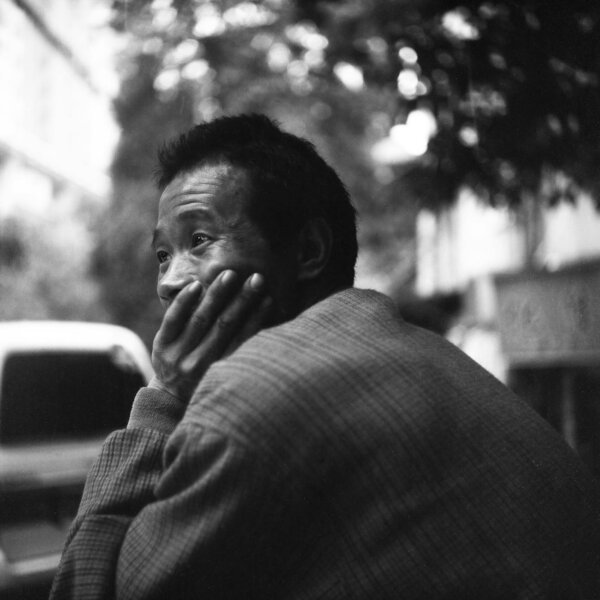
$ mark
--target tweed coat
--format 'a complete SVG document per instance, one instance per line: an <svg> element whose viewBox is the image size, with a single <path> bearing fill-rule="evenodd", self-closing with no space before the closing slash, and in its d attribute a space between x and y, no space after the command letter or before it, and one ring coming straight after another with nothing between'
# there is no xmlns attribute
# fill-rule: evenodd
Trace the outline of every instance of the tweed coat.
<svg viewBox="0 0 600 600"><path fill-rule="evenodd" d="M140 390L127 429L111 434L89 476L79 513L72 527L53 590L54 598L266 599L600 599L600 544L597 484L557 434L524 403L452 345L399 319L390 300L376 292L349 289L331 296L284 325L261 332L207 372L186 410L155 390Z"/></svg>

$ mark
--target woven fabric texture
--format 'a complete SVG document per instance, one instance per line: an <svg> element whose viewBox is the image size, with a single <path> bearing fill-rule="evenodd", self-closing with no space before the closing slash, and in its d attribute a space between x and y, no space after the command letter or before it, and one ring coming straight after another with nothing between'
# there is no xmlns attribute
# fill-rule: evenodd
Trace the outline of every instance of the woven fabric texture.
<svg viewBox="0 0 600 600"><path fill-rule="evenodd" d="M182 418L151 390L140 391L128 429L112 433L89 477L80 510L68 540L53 590L54 598L261 599L401 599L587 599L600 599L600 508L597 484L556 432L505 387L448 342L402 321L388 298L371 291L348 289L320 302L289 323L261 332L207 372Z"/></svg>

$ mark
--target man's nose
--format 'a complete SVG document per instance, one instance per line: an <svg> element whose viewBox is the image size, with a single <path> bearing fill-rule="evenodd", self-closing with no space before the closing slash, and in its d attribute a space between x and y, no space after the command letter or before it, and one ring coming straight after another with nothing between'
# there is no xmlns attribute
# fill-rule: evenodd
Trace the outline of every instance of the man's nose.
<svg viewBox="0 0 600 600"><path fill-rule="evenodd" d="M159 276L157 287L157 293L162 303L167 305L170 304L180 291L187 285L198 278L194 273L189 264L183 257L173 257L170 261L168 266L166 272Z"/></svg>

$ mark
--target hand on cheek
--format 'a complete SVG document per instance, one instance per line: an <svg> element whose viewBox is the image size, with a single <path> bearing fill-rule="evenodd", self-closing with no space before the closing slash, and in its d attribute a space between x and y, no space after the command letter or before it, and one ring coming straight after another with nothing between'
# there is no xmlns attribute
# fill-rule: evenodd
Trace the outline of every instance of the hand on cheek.
<svg viewBox="0 0 600 600"><path fill-rule="evenodd" d="M187 403L204 374L213 362L228 355L244 341L259 331L268 320L272 307L271 299L266 295L266 287L263 275L256 273L244 280L231 269L220 274L210 285L202 297L202 285L197 280L185 287L176 297L167 310L153 344L152 359L155 375L149 385L167 392L176 397L182 402Z"/></svg>

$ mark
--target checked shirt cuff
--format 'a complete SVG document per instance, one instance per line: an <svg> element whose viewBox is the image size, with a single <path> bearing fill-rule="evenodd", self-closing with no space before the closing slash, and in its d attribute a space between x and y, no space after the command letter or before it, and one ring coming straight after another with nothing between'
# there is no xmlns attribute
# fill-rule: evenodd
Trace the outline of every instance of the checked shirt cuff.
<svg viewBox="0 0 600 600"><path fill-rule="evenodd" d="M173 396L165 392L151 388L143 387L138 392L134 400L128 424L126 429L152 429L170 435L183 416L186 406Z"/></svg>

